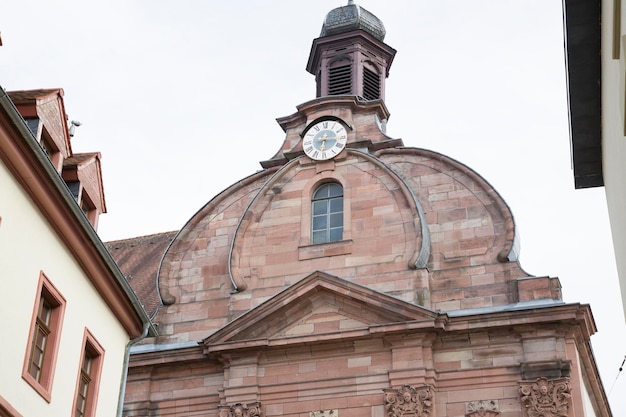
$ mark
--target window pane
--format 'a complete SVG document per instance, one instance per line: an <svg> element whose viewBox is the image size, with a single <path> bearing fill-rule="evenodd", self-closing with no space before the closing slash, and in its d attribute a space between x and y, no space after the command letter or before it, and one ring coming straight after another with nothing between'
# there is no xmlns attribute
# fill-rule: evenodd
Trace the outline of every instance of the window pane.
<svg viewBox="0 0 626 417"><path fill-rule="evenodd" d="M323 231L313 232L312 238L312 242L315 243L322 243L326 241L326 232L325 230Z"/></svg>
<svg viewBox="0 0 626 417"><path fill-rule="evenodd" d="M39 348L43 351L45 348L46 341L47 337L47 333L43 327L39 326L38 325L37 332L37 333L35 337L35 346Z"/></svg>
<svg viewBox="0 0 626 417"><path fill-rule="evenodd" d="M334 197L343 196L343 191L342 187L338 184L334 183L330 183L332 184L328 184L329 188L329 194L327 194L331 197Z"/></svg>
<svg viewBox="0 0 626 417"><path fill-rule="evenodd" d="M33 364L33 369L37 370L41 368L41 365L43 361L43 351L38 349L35 349L33 353L33 359L32 366Z"/></svg>
<svg viewBox="0 0 626 417"><path fill-rule="evenodd" d="M313 203L313 215L327 214L327 202L328 201L324 200L322 201L317 201Z"/></svg>
<svg viewBox="0 0 626 417"><path fill-rule="evenodd" d="M50 324L50 320L52 311L52 307L43 297L40 302L40 304L38 316L41 321L47 326Z"/></svg>
<svg viewBox="0 0 626 417"><path fill-rule="evenodd" d="M332 213L343 212L343 199L341 198L334 198L330 200L330 212Z"/></svg>
<svg viewBox="0 0 626 417"><path fill-rule="evenodd" d="M41 323L42 322L38 321L31 351L29 370L30 375L38 381L40 381L41 377L41 370L43 366L44 356L48 334L45 328L43 328Z"/></svg>
<svg viewBox="0 0 626 417"><path fill-rule="evenodd" d="M314 231L327 228L327 216L315 216L313 219L313 229Z"/></svg>
<svg viewBox="0 0 626 417"><path fill-rule="evenodd" d="M336 229L331 229L330 232L330 241L337 241L342 240L342 233L343 229L342 228L338 228Z"/></svg>
<svg viewBox="0 0 626 417"><path fill-rule="evenodd" d="M322 185L321 187L317 189L315 193L314 192L313 200L317 200L324 199L328 198L328 186L326 185Z"/></svg>
<svg viewBox="0 0 626 417"><path fill-rule="evenodd" d="M81 378L79 382L78 394L76 400L76 404L75 417L81 417L85 415L87 401L88 387L88 383Z"/></svg>
<svg viewBox="0 0 626 417"><path fill-rule="evenodd" d="M91 374L90 373L92 361L92 356L88 353L90 352L85 352L84 358L83 361L82 371L87 375Z"/></svg>
<svg viewBox="0 0 626 417"><path fill-rule="evenodd" d="M38 381L40 380L41 376L41 369L43 361L43 352L34 349L32 356L29 370L29 374Z"/></svg>
<svg viewBox="0 0 626 417"><path fill-rule="evenodd" d="M332 228L341 227L343 224L343 213L339 213L335 214L331 214L330 217L330 227Z"/></svg>

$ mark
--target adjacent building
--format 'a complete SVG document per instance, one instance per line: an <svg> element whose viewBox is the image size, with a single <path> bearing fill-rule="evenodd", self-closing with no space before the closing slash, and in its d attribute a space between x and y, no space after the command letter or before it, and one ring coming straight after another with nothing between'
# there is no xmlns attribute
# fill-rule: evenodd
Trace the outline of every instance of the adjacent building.
<svg viewBox="0 0 626 417"><path fill-rule="evenodd" d="M160 334L132 348L124 410L124 416L315 417L520 417L611 416L589 342L596 329L589 305L562 302L559 278L528 275L518 261L518 241L511 209L486 180L463 163L429 150L410 147L385 132L390 114L385 104L385 85L396 51L384 42L385 26L373 13L351 2L328 12L319 37L313 41L306 69L315 77L317 97L296 107L296 113L277 119L286 136L274 155L261 162L261 170L242 179L208 201L179 231L112 242L107 245L157 325Z"/></svg>
<svg viewBox="0 0 626 417"><path fill-rule="evenodd" d="M572 161L576 188L605 186L610 223L624 309L626 315L626 217L624 209L626 202L626 136L625 96L626 52L623 39L626 34L622 21L626 21L626 11L620 0L564 0L566 55L568 82L570 126Z"/></svg>
<svg viewBox="0 0 626 417"><path fill-rule="evenodd" d="M3 330L4 342L0 348L0 417L74 416L116 416L120 410L130 345L148 335L157 335L148 317L128 283L95 232L99 215L105 211L99 153L73 154L61 89L10 92L0 91L0 271L4 300L0 306L0 313L5 319Z"/></svg>

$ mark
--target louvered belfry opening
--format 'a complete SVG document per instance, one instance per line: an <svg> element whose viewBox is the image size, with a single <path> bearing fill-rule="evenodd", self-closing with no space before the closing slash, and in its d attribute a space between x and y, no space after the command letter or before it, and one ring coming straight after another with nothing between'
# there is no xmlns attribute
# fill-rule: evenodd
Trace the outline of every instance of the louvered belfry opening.
<svg viewBox="0 0 626 417"><path fill-rule="evenodd" d="M370 12L350 1L347 5L338 7L330 11L325 18L319 38L314 39L306 68L316 79L316 97L348 95L364 100L385 100L385 82L396 51L384 43L385 29L382 21Z"/></svg>
<svg viewBox="0 0 626 417"><path fill-rule="evenodd" d="M365 100L385 100L385 80L388 75L391 62L395 54L395 50L359 30L348 33L336 35L330 38L319 38L314 41L307 66L307 71L316 76L316 97L347 95L357 96Z"/></svg>
<svg viewBox="0 0 626 417"><path fill-rule="evenodd" d="M352 93L352 67L349 63L329 68L328 78L328 95L348 95Z"/></svg>
<svg viewBox="0 0 626 417"><path fill-rule="evenodd" d="M380 77L376 72L364 67L363 70L363 97L367 100L374 100L380 98Z"/></svg>

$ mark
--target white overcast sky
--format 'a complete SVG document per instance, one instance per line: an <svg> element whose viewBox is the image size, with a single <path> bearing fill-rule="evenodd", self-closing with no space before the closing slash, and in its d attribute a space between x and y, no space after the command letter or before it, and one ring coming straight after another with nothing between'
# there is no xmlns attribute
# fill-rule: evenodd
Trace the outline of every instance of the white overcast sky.
<svg viewBox="0 0 626 417"><path fill-rule="evenodd" d="M101 217L99 232L103 240L108 241L178 229L215 194L256 170L278 150L285 136L274 119L294 113L296 105L315 98L315 80L305 69L312 40L318 36L326 13L348 1L247 0L229 1L203 0L109 0L103 3L77 0L5 0L0 9L0 29L4 45L0 49L0 85L7 90L63 87L68 118L82 122L72 143L74 152L101 151L108 214ZM591 303L599 333L592 337L593 348L615 417L626 415L626 376L617 372L626 352L626 334L603 189L574 190L570 158L564 61L561 0L362 0L356 2L381 18L387 30L386 43L398 51L387 80L388 134L403 139L405 145L430 149L451 156L475 170L495 187L512 208L521 240L521 265L529 274L559 276L566 302Z"/></svg>

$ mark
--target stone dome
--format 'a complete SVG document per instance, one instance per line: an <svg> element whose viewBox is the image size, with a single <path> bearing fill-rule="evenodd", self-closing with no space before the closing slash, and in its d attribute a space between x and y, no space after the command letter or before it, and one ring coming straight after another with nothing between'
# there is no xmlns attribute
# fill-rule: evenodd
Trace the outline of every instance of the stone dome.
<svg viewBox="0 0 626 417"><path fill-rule="evenodd" d="M326 16L321 32L320 37L324 37L360 29L368 33L380 41L384 41L386 32L382 21L369 11L356 4L352 0L348 0L348 5L339 7L332 10Z"/></svg>

